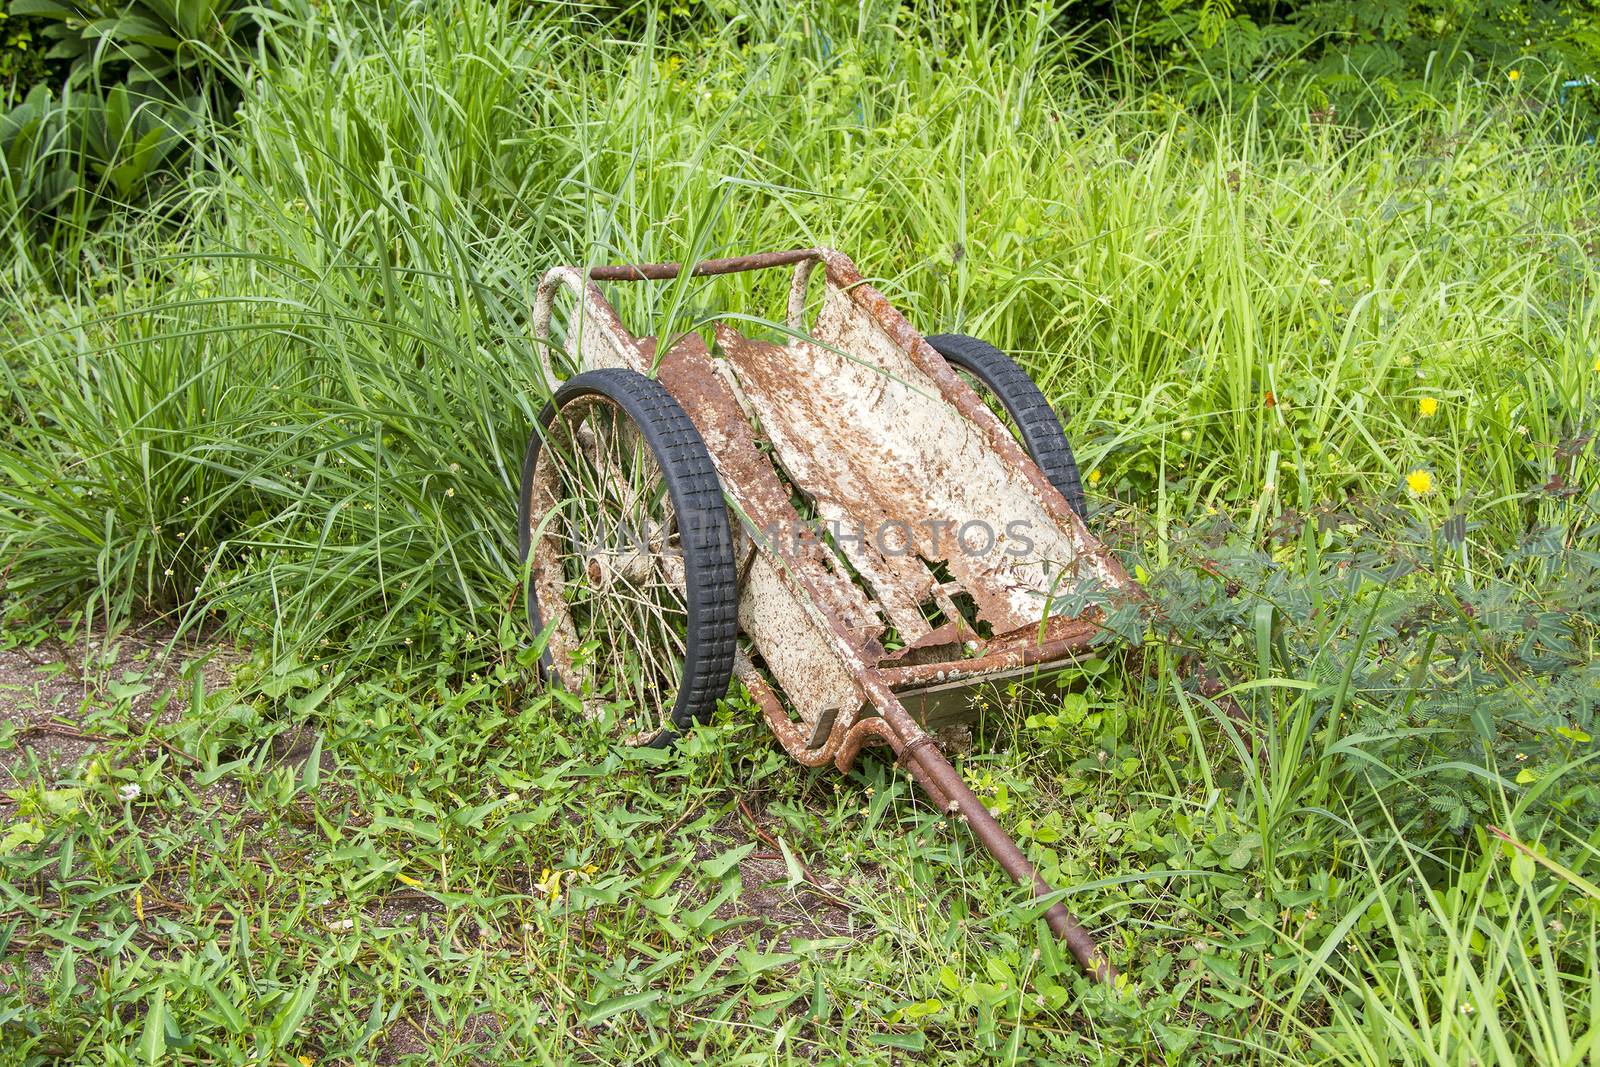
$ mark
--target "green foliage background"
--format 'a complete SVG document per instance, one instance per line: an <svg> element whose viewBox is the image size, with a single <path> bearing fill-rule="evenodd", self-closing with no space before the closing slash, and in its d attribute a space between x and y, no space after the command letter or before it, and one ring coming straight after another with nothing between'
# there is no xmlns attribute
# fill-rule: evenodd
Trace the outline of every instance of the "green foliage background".
<svg viewBox="0 0 1600 1067"><path fill-rule="evenodd" d="M1118 19L1171 71L1178 73L1190 90L1202 93L1219 78L1233 86L1285 78L1306 80L1328 96L1356 99L1368 88L1393 101L1402 99L1442 80L1493 69L1528 68L1542 75L1557 71L1575 79L1600 71L1600 6L1589 0L1385 0L1357 3L1323 0L1235 3L1230 0L1165 0L1154 10L1127 1L1117 4Z"/></svg>
<svg viewBox="0 0 1600 1067"><path fill-rule="evenodd" d="M1298 83L1324 104L1361 104L1371 98L1416 102L1457 76L1523 67L1535 78L1554 73L1581 84L1600 71L1600 4L1593 0L1298 0L1236 3L1232 0L1117 0L1043 7L1057 28L1075 32L1083 55L1095 57L1103 70L1151 74L1185 101L1238 107L1253 96ZM96 200L142 198L184 154L173 152L198 114L232 99L243 81L262 25L299 18L301 3L262 6L240 0L170 3L147 0L13 0L0 19L0 107L22 106L0 125L0 149L8 154L8 170L46 188L13 193L47 224L40 237L58 243L63 202L68 227L100 215ZM575 17L597 25L604 15L625 32L637 33L650 13L669 35L701 32L739 10L733 0L694 0L661 9L635 4L583 8ZM1598 119L1593 86L1571 85L1580 123ZM130 127L127 98L108 99L112 86L124 86L144 115ZM63 184L81 185L89 195L63 198Z"/></svg>
<svg viewBox="0 0 1600 1067"><path fill-rule="evenodd" d="M46 80L45 42L40 32L42 23L38 19L18 16L0 10L0 107L10 107L32 86Z"/></svg>

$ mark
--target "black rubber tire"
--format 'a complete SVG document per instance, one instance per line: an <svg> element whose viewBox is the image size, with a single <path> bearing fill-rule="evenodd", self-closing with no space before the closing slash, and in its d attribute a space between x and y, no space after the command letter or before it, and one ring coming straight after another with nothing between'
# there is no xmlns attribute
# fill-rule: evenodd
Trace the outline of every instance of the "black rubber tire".
<svg viewBox="0 0 1600 1067"><path fill-rule="evenodd" d="M519 558L525 568L531 551L531 480L544 436L562 406L585 395L600 395L616 404L636 426L653 453L667 485L677 519L685 569L685 603L688 616L683 675L669 723L647 746L666 747L694 723L707 721L729 688L737 646L737 578L732 541L722 487L700 434L676 400L657 382L629 369L599 369L579 374L562 384L542 414L525 454L519 503ZM529 624L536 636L544 626L531 577L525 589ZM542 676L555 677L548 651L540 662Z"/></svg>
<svg viewBox="0 0 1600 1067"><path fill-rule="evenodd" d="M957 334L930 335L925 339L952 366L968 372L992 392L1009 416L1029 454L1046 478L1063 496L1071 509L1081 518L1087 518L1086 503L1078 468L1058 416L1028 374L1008 355L978 338Z"/></svg>

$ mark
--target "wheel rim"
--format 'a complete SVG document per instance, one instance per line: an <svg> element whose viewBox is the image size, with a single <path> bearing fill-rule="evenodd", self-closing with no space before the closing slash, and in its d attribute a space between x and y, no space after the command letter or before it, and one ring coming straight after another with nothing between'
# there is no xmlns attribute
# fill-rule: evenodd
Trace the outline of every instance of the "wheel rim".
<svg viewBox="0 0 1600 1067"><path fill-rule="evenodd" d="M530 482L531 579L541 622L552 625L548 651L558 682L581 699L586 713L627 743L649 742L671 723L683 680L689 625L685 569L678 520L669 485L653 449L626 412L602 394L576 396L557 411L544 431Z"/></svg>

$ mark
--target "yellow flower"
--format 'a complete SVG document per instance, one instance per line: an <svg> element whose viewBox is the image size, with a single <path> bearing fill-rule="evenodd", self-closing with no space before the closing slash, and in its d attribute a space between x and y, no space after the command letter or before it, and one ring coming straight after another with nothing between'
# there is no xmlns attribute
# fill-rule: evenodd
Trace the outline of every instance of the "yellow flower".
<svg viewBox="0 0 1600 1067"><path fill-rule="evenodd" d="M1596 373L1600 373L1600 358L1597 358L1593 364L1593 369Z"/></svg>
<svg viewBox="0 0 1600 1067"><path fill-rule="evenodd" d="M552 906L557 903L560 897L563 871L559 870L552 871L548 868L543 868L540 876L535 885L546 893L548 902Z"/></svg>
<svg viewBox="0 0 1600 1067"><path fill-rule="evenodd" d="M1512 69L1507 72L1507 77L1511 82L1515 82L1519 80L1521 76L1520 71L1516 69Z"/></svg>
<svg viewBox="0 0 1600 1067"><path fill-rule="evenodd" d="M1418 408L1419 414L1423 417L1431 417L1437 413L1439 406L1439 401L1433 397L1423 397L1418 400Z"/></svg>
<svg viewBox="0 0 1600 1067"><path fill-rule="evenodd" d="M1100 469L1093 469L1088 476L1088 480L1090 484L1097 484L1101 479L1102 475ZM1600 360L1596 364L1596 369L1600 371Z"/></svg>
<svg viewBox="0 0 1600 1067"><path fill-rule="evenodd" d="M1405 481L1407 490L1414 496L1422 496L1432 491L1433 483L1431 473L1425 470L1419 469L1406 474Z"/></svg>

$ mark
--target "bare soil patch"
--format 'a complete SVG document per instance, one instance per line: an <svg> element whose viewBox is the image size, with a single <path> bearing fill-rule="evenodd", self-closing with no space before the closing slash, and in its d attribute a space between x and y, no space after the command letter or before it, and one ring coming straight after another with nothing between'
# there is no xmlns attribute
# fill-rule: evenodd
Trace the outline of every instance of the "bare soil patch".
<svg viewBox="0 0 1600 1067"><path fill-rule="evenodd" d="M0 744L0 821L4 821L5 792L31 782L50 786L74 773L94 750L115 740L84 726L91 712L126 700L124 730L136 736L153 722L171 722L184 713L197 671L207 692L227 686L243 655L217 640L214 635L192 634L179 638L173 625L158 622L127 629L114 636L90 635L70 642L52 636L33 646L0 649L0 735L9 734L13 744Z"/></svg>

